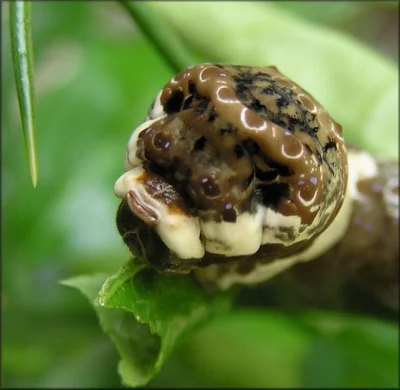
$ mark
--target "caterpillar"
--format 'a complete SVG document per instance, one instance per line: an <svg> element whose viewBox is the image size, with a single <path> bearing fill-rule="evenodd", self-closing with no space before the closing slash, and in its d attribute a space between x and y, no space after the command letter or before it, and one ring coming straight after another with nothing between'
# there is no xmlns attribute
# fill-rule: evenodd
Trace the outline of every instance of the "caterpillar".
<svg viewBox="0 0 400 390"><path fill-rule="evenodd" d="M117 212L117 229L131 253L159 271L170 273L192 273L203 285L226 289L235 284L254 284L263 282L296 265L304 263L344 262L358 256L356 271L370 284L373 279L377 293L390 306L398 306L395 295L398 290L398 161L381 161L364 151L346 147L341 128L317 100L273 66L257 67L214 64L200 64L186 69L171 79L158 94L151 106L144 122L134 130L129 140L125 158L125 171L115 183L114 192L122 200Z"/></svg>

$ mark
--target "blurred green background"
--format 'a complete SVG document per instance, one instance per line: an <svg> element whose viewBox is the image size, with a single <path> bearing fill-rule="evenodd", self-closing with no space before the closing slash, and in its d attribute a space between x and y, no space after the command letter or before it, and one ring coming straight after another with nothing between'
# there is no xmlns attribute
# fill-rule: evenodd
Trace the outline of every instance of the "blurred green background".
<svg viewBox="0 0 400 390"><path fill-rule="evenodd" d="M111 342L101 331L92 308L78 292L58 284L59 280L76 275L98 272L115 273L129 255L117 233L114 220L118 200L113 193L114 182L123 170L124 152L130 133L143 119L155 95L174 73L144 37L122 7L117 2L40 2L33 4L33 31L36 75L39 182L37 190L32 188L24 147L11 63L7 3L2 2L2 236L1 244L2 266L2 386L7 387L122 387L116 369L118 357ZM243 306L198 331L176 351L149 387L224 386L302 387L319 386L327 387L344 386L396 387L398 383L398 335L396 323L385 320L317 312L300 321L298 315ZM394 68L398 63L398 2L276 2L257 4L265 13L276 12L291 21L297 18L304 26L329 27L372 48L371 53ZM231 2L218 5L224 8L226 24L223 28L237 38L233 39L243 51L233 49L227 54L208 35L212 29L205 24L211 10L206 6L197 8L195 16L203 26L186 27L189 19L173 20L183 6L178 3L152 3L153 9L164 17L166 25L176 30L189 45L196 60L244 63L246 43L254 40L254 34L266 27L258 24L246 29L230 21L240 17ZM283 57L282 64L269 62L291 72L290 64L296 65L297 57L283 45L278 57ZM322 85L317 98L339 112L341 99L329 102L330 89ZM375 123L389 116L392 127L398 124L398 114L383 110L375 113ZM384 76L372 57L363 66L375 66L374 80ZM310 92L314 94L313 78L300 74ZM374 104L361 86L357 92L361 102L365 99ZM351 123L351 111L346 103L347 110L343 115L344 123ZM391 84L392 91L387 96L398 96L398 84ZM387 143L396 149L398 140L392 137ZM368 106L358 103L361 113L369 111ZM335 78L340 78L337 68L331 67ZM339 63L344 60L339 56L333 60ZM357 132L349 138L358 139Z"/></svg>

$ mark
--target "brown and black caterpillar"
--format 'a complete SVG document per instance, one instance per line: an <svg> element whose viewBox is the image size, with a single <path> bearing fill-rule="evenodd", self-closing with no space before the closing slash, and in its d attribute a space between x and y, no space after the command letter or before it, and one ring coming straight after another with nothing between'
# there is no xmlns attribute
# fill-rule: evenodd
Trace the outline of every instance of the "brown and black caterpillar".
<svg viewBox="0 0 400 390"><path fill-rule="evenodd" d="M126 171L115 183L115 193L123 200L117 212L118 230L132 253L162 272L185 273L193 271L201 283L225 289L236 283L251 284L260 283L297 264L314 260L321 262L351 263L351 257L361 257L356 266L357 276L370 284L372 277L378 295L390 306L398 307L398 161L378 161L366 152L346 148L341 127L311 95L279 72L276 67L255 67L212 64L203 64L189 68L175 76L160 92L150 108L145 122L134 130L128 144L125 165Z"/></svg>

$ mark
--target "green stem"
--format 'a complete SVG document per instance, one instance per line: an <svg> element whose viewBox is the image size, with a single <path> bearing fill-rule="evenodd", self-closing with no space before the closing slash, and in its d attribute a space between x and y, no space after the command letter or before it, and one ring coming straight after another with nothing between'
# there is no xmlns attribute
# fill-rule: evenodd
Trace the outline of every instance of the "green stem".
<svg viewBox="0 0 400 390"><path fill-rule="evenodd" d="M132 2L120 0L121 5L125 8L135 21L141 30L158 51L172 69L173 71L177 73L194 64L195 62L184 46L172 32L163 24L161 19L153 12L149 8L148 4L146 2L138 1Z"/></svg>
<svg viewBox="0 0 400 390"><path fill-rule="evenodd" d="M33 186L36 188L38 177L36 146L35 115L35 99L34 88L33 65L33 54L31 24L31 2L25 1L9 1L10 24L11 44L14 72L21 117L26 149Z"/></svg>

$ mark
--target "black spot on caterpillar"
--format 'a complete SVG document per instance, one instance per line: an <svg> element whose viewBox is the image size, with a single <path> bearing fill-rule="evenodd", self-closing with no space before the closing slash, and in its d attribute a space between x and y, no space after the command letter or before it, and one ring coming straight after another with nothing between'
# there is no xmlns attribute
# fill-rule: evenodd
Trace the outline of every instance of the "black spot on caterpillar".
<svg viewBox="0 0 400 390"><path fill-rule="evenodd" d="M295 270L325 264L342 264L342 269L357 257L357 266L349 271L356 279L373 285L376 292L390 306L398 305L392 291L398 291L398 237L398 173L397 162L379 162L366 152L345 148L341 127L312 96L273 67L257 67L205 64L189 68L174 77L161 91L152 105L145 122L134 131L129 141L126 162L126 172L116 181L115 192L123 200L116 216L118 229L131 252L162 272L187 273L193 271L202 284L225 289L236 283L251 284L262 282L287 269Z"/></svg>

